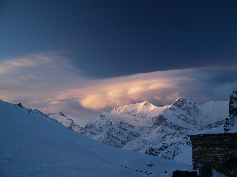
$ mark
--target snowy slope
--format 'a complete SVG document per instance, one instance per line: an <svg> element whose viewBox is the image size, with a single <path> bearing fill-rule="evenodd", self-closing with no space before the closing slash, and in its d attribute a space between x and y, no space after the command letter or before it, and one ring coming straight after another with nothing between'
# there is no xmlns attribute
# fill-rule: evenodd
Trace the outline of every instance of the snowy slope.
<svg viewBox="0 0 237 177"><path fill-rule="evenodd" d="M222 134L224 130L223 125L226 117L228 117L228 101L214 101L199 105L189 100L182 98L178 98L173 104L162 107L157 107L146 101L140 103L128 105L121 107L115 108L109 113L101 112L98 118L92 122L87 124L82 131L82 134L109 145L115 146L123 149L145 153L180 162L191 164L191 143L187 135L196 134L203 132L210 132L214 131Z"/></svg>
<svg viewBox="0 0 237 177"><path fill-rule="evenodd" d="M74 131L79 133L80 131L81 133L82 127L79 127L81 126L75 124L74 121L66 116L61 112L57 113L50 113L46 114L48 117L55 120L59 123L70 129L74 130Z"/></svg>
<svg viewBox="0 0 237 177"><path fill-rule="evenodd" d="M0 176L6 177L25 176L44 176L71 177L75 176L85 177L96 176L94 177L107 176L116 177L127 176L131 177L152 176L160 177L167 176L171 176L173 170L191 170L192 166L138 153L124 150L103 144L68 129L62 126L38 111L27 111L27 109L1 101L0 102L0 145Z"/></svg>

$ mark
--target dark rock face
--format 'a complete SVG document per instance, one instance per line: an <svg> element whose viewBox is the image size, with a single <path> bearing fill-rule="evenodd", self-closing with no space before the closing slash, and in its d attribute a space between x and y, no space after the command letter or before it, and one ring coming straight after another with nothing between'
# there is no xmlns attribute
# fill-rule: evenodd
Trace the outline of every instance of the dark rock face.
<svg viewBox="0 0 237 177"><path fill-rule="evenodd" d="M229 110L229 114L230 118L232 118L237 117L237 91L232 91L234 92L230 95Z"/></svg>
<svg viewBox="0 0 237 177"><path fill-rule="evenodd" d="M232 126L234 125L234 121L236 121L237 117L237 91L232 91L234 92L230 95L229 108L229 116L230 117L226 118L224 128L224 132L227 133L228 133Z"/></svg>
<svg viewBox="0 0 237 177"><path fill-rule="evenodd" d="M20 108L24 108L21 103L19 103L16 105L20 107Z"/></svg>
<svg viewBox="0 0 237 177"><path fill-rule="evenodd" d="M145 154L156 156L158 156L159 152L157 152L157 149L151 147L149 148L145 151Z"/></svg>
<svg viewBox="0 0 237 177"><path fill-rule="evenodd" d="M159 126L163 124L168 120L166 119L161 115L157 116L159 117L155 117L154 121L153 126Z"/></svg>
<svg viewBox="0 0 237 177"><path fill-rule="evenodd" d="M172 104L175 106L179 108L185 107L184 106L184 105L188 105L192 102L188 100L183 98L179 98Z"/></svg>
<svg viewBox="0 0 237 177"><path fill-rule="evenodd" d="M61 116L66 117L62 112L59 112L59 116L60 114Z"/></svg>

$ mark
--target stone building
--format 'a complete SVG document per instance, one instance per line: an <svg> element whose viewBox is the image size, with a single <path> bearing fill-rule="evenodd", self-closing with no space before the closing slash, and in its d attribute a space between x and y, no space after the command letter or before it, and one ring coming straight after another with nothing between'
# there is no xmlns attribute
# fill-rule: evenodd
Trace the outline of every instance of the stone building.
<svg viewBox="0 0 237 177"><path fill-rule="evenodd" d="M193 165L193 169L196 169L204 164L209 166L216 170L217 171L226 175L227 176L236 177L237 175L237 133L229 133L227 134L210 134L196 135L192 135L191 134L190 139L192 143L192 153Z"/></svg>
<svg viewBox="0 0 237 177"><path fill-rule="evenodd" d="M230 95L229 110L229 116L226 120L223 132L225 133L219 134L208 134L190 135L190 139L192 143L192 149L193 169L197 169L199 167L203 165L207 165L211 167L217 171L224 174L229 177L237 177L237 91L232 91L234 92Z"/></svg>

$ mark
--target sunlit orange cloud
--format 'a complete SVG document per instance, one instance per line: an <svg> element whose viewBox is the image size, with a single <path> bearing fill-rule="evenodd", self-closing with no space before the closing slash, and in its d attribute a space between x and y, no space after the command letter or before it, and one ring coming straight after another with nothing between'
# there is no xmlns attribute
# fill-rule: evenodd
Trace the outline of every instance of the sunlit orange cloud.
<svg viewBox="0 0 237 177"><path fill-rule="evenodd" d="M153 72L155 73L136 74L138 75L120 77L118 78L106 79L100 80L100 83L96 82L94 85L92 80L90 81L93 86L85 88L66 90L58 94L58 99L63 99L72 98L77 100L83 107L96 110L100 110L107 107L112 107L119 106L139 101L155 99L163 99L170 100L174 101L179 96L178 92L173 93L171 90L177 90L179 86L177 85L182 81L189 80L183 77L171 76L166 78L164 72ZM169 89L172 93L172 94L165 95Z"/></svg>

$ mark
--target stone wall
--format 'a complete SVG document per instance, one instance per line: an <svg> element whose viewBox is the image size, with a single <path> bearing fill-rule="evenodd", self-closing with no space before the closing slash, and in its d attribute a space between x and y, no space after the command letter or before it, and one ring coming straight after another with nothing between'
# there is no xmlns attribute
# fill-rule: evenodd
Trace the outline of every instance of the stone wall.
<svg viewBox="0 0 237 177"><path fill-rule="evenodd" d="M231 177L237 176L237 133L229 133L225 134L213 134L195 135L191 135L190 137L192 144L192 149L193 169L196 169L195 170L199 167L204 164L210 166L217 171Z"/></svg>

